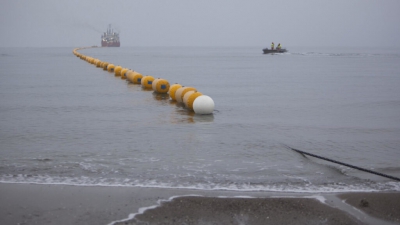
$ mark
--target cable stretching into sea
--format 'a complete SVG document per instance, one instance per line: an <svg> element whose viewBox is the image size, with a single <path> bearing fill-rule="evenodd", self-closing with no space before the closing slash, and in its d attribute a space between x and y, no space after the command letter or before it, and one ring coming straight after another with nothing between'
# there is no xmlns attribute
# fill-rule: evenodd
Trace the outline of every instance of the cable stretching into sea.
<svg viewBox="0 0 400 225"><path fill-rule="evenodd" d="M400 181L400 178L399 178L385 174L374 171L367 169L355 166L341 162L335 160L320 156L310 153L305 152L297 149L287 146L286 147L303 155L307 155L324 160L328 161L345 166L355 169L370 173L384 177L398 181Z"/></svg>

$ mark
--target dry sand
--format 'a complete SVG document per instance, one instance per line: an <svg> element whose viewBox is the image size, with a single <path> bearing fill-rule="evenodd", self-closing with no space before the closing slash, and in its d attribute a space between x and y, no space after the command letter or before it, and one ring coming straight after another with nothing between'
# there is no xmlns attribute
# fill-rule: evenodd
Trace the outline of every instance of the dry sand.
<svg viewBox="0 0 400 225"><path fill-rule="evenodd" d="M251 224L255 225L260 224L394 224L399 221L400 193L350 193L342 195L329 194L317 195L320 199L325 197L325 205L309 194L253 192L205 191L195 190L127 187L94 187L59 185L13 184L0 183L0 224L56 224L60 225L81 224L109 224L115 222L115 224ZM368 199L368 207L360 207L360 209L374 216L372 217L343 202L340 198L348 199L350 205L354 198L355 205L360 198ZM128 220L129 215L136 214L135 218ZM198 195L204 197L190 196L186 195ZM386 222L381 219L386 219L392 222ZM226 196L222 198L217 196Z"/></svg>

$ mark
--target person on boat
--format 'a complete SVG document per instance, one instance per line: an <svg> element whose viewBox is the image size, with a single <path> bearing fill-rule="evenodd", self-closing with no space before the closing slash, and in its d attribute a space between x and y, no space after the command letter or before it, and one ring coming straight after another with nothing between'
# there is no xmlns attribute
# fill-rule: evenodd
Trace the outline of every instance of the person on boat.
<svg viewBox="0 0 400 225"><path fill-rule="evenodd" d="M274 50L274 42L272 42L271 45L271 50Z"/></svg>
<svg viewBox="0 0 400 225"><path fill-rule="evenodd" d="M281 50L281 44L279 43L277 47L277 50Z"/></svg>

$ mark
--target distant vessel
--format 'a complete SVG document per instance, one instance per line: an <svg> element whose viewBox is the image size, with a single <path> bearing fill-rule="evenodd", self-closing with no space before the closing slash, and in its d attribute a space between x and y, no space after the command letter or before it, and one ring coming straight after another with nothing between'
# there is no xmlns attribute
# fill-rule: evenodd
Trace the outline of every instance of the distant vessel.
<svg viewBox="0 0 400 225"><path fill-rule="evenodd" d="M120 47L120 44L119 33L114 32L111 27L111 25L110 23L107 30L101 37L101 46L104 47Z"/></svg>
<svg viewBox="0 0 400 225"><path fill-rule="evenodd" d="M263 51L264 54L275 53L283 53L288 51L285 49L276 49L272 50L267 48L264 48Z"/></svg>

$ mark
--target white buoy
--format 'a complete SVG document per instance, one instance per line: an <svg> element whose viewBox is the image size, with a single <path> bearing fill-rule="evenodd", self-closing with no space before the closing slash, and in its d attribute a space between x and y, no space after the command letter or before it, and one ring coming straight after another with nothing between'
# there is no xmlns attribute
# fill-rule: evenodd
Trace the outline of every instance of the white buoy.
<svg viewBox="0 0 400 225"><path fill-rule="evenodd" d="M211 97L204 95L200 96L198 96L193 103L193 109L196 114L212 114L215 106L214 102Z"/></svg>

